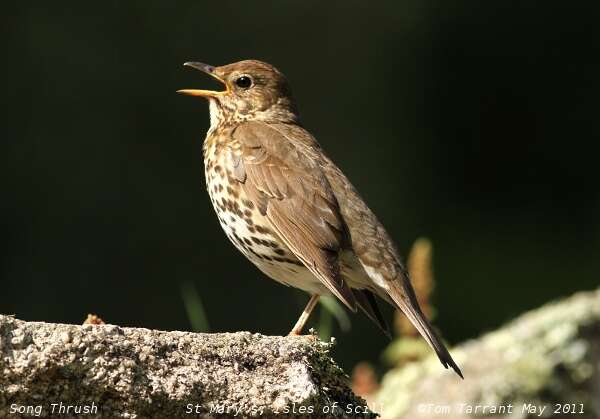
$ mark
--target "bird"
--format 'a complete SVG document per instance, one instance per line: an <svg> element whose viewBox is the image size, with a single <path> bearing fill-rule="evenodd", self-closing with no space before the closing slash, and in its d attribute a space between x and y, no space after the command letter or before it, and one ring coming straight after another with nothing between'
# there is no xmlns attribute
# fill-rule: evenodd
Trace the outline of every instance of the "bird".
<svg viewBox="0 0 600 419"><path fill-rule="evenodd" d="M214 66L194 61L183 65L204 72L223 85L223 90L181 89L178 93L208 99L210 125L203 144L203 154L206 185L210 199L223 231L239 251L266 275L279 283L303 290L312 296L289 335L300 335L320 296L334 296L353 312L360 310L390 338L389 328L378 306L377 300L381 299L404 313L434 351L445 368L451 367L462 379L462 373L440 337L421 310L407 272L391 237L348 179L326 154L318 142L302 124L287 78L271 64L257 60L245 60L221 66Z"/></svg>

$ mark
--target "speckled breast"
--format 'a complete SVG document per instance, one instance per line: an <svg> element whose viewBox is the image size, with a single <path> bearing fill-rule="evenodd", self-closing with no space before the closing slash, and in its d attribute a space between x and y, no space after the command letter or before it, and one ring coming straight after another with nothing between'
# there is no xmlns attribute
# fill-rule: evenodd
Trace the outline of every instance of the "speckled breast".
<svg viewBox="0 0 600 419"><path fill-rule="evenodd" d="M242 253L263 272L279 282L312 292L322 291L320 283L293 254L272 229L268 220L248 198L240 184L232 175L233 164L231 156L232 150L229 146L211 144L205 151L205 175L208 193L222 228L230 240L236 247Z"/></svg>

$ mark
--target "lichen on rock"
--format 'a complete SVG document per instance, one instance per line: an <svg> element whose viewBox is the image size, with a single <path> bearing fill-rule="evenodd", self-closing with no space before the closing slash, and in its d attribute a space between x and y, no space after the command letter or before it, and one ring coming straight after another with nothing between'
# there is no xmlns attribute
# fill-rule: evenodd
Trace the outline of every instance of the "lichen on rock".
<svg viewBox="0 0 600 419"><path fill-rule="evenodd" d="M365 402L353 394L348 386L348 378L330 357L331 344L309 337L291 337L265 336L246 332L211 334L160 331L136 328L87 324L82 326L21 321L9 316L0 317L0 417L10 414L12 409L42 406L41 417L50 415L53 404L61 403L65 406L97 406L97 417L210 417L214 416L273 417L285 413L311 412L311 417L329 417L331 406L338 406L335 412L341 417L356 416L346 414L345 406L365 406ZM60 417L75 417L72 411Z"/></svg>
<svg viewBox="0 0 600 419"><path fill-rule="evenodd" d="M519 419L539 416L521 407L530 404L548 407L544 414L563 404L575 404L577 409L582 408L583 412L575 415L579 419L600 418L600 289L592 292L582 292L561 301L547 304L523 315L501 328L453 348L452 354L462 369L465 377L464 382L440 368L436 360L431 357L391 371L385 376L380 391L375 400L374 408L381 407L382 418L398 418L441 417L452 419L473 417L460 408L461 404L469 406L502 406L513 405L513 414L479 414L478 417L486 417Z"/></svg>

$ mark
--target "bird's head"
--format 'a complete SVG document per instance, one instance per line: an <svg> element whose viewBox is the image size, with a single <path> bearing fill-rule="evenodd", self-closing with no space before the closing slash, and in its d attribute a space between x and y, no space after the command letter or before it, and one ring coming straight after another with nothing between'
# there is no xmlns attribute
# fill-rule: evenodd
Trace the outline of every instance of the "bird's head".
<svg viewBox="0 0 600 419"><path fill-rule="evenodd" d="M214 67L200 62L186 62L184 65L201 71L211 76L223 84L225 89L221 91L202 90L190 89L179 90L178 93L206 98L210 101L211 118L213 122L228 121L259 120L279 122L294 122L298 121L298 115L287 80L284 75L271 65L257 60L246 60L218 67Z"/></svg>

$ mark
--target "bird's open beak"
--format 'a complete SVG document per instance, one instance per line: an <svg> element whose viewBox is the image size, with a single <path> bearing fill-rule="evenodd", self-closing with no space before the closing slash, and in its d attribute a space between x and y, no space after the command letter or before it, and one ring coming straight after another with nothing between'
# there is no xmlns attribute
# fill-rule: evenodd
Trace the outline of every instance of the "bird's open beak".
<svg viewBox="0 0 600 419"><path fill-rule="evenodd" d="M227 90L223 91L214 91L206 90L190 89L186 89L178 90L177 93L194 96L206 97L207 98L220 96L228 93L227 85L223 79L222 79L214 73L215 67L203 63L197 62L187 62L183 64L186 66L191 67L201 71L209 75L225 85Z"/></svg>

